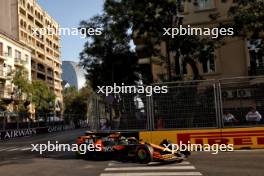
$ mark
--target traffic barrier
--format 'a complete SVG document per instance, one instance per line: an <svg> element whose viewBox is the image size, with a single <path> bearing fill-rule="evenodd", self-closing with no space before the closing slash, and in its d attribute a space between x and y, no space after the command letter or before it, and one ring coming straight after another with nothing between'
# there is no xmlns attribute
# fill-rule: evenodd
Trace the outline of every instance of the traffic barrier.
<svg viewBox="0 0 264 176"><path fill-rule="evenodd" d="M191 144L207 144L211 145L216 144L233 144L235 149L264 149L264 127L256 127L254 128L239 128L219 129L215 129L193 130L182 130L160 131L148 131L139 133L139 138L147 142L158 144L164 139L169 139L173 144L178 144L181 142L187 144L189 140Z"/></svg>

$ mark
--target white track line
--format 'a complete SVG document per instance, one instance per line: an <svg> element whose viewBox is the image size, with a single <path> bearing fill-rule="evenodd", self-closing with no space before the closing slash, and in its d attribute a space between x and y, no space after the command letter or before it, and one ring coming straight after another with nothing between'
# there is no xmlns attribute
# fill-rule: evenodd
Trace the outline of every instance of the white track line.
<svg viewBox="0 0 264 176"><path fill-rule="evenodd" d="M0 148L0 152L3 151L5 151L9 149L12 149L12 147L7 147L9 148Z"/></svg>
<svg viewBox="0 0 264 176"><path fill-rule="evenodd" d="M25 151L32 150L32 148L28 147L26 148L22 148L21 151Z"/></svg>
<svg viewBox="0 0 264 176"><path fill-rule="evenodd" d="M7 148L0 148L0 152L7 151L7 152L18 151L27 151L33 149L29 147L9 147Z"/></svg>
<svg viewBox="0 0 264 176"><path fill-rule="evenodd" d="M113 168L105 168L105 171L130 171L141 170L139 171L148 170L180 170L195 169L195 167L193 166L157 166L155 167L129 167Z"/></svg>
<svg viewBox="0 0 264 176"><path fill-rule="evenodd" d="M181 162L169 163L169 165L173 165L171 164L176 165L188 165L191 163L187 161L183 161ZM160 162L151 162L147 164L150 166L154 165L154 166L158 164L160 164Z"/></svg>
<svg viewBox="0 0 264 176"><path fill-rule="evenodd" d="M22 148L11 148L13 149L5 150L9 152L20 150Z"/></svg>
<svg viewBox="0 0 264 176"><path fill-rule="evenodd" d="M149 172L145 173L139 172L141 173L104 173L99 176L200 176L203 175L199 172Z"/></svg>
<svg viewBox="0 0 264 176"><path fill-rule="evenodd" d="M115 162L111 162L107 165L113 167L117 167L130 166L131 166L131 164L138 166L142 166L144 164L136 163L129 163ZM184 162L176 163L169 163L169 165L188 165L191 163L187 161L182 161ZM160 166L157 164L160 164L160 162L153 162L146 164L149 166Z"/></svg>

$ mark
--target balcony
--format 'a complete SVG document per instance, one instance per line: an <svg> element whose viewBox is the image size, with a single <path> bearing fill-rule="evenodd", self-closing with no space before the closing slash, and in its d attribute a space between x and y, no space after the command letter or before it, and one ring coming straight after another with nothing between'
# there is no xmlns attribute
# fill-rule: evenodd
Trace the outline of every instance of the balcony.
<svg viewBox="0 0 264 176"><path fill-rule="evenodd" d="M12 88L9 86L3 87L5 86L1 86L0 89L0 98L3 99L12 99Z"/></svg>
<svg viewBox="0 0 264 176"><path fill-rule="evenodd" d="M36 70L36 63L35 62L31 62L31 68L32 70Z"/></svg>
<svg viewBox="0 0 264 176"><path fill-rule="evenodd" d="M28 12L28 16L27 16L29 21L30 21L31 24L34 24L34 16L33 18L32 14L29 13L29 10Z"/></svg>
<svg viewBox="0 0 264 176"><path fill-rule="evenodd" d="M26 10L25 9L21 4L19 8L19 13L25 17L26 17Z"/></svg>
<svg viewBox="0 0 264 176"><path fill-rule="evenodd" d="M62 82L62 80L60 76L57 76L53 78L57 81L58 81Z"/></svg>
<svg viewBox="0 0 264 176"><path fill-rule="evenodd" d="M46 60L46 64L51 67L53 67L53 61L51 59L47 58Z"/></svg>
<svg viewBox="0 0 264 176"><path fill-rule="evenodd" d="M0 80L6 80L7 78L6 72L4 72L4 70L0 68Z"/></svg>
<svg viewBox="0 0 264 176"><path fill-rule="evenodd" d="M60 75L62 74L62 70L61 67L54 67L54 70L55 74Z"/></svg>
<svg viewBox="0 0 264 176"><path fill-rule="evenodd" d="M54 85L55 87L55 89L60 90L62 89L62 86L60 82L55 81Z"/></svg>
<svg viewBox="0 0 264 176"><path fill-rule="evenodd" d="M53 79L54 76L53 71L48 70L47 72L47 76L52 77Z"/></svg>
<svg viewBox="0 0 264 176"><path fill-rule="evenodd" d="M45 68L42 64L38 64L37 69L39 72L45 73Z"/></svg>
<svg viewBox="0 0 264 176"><path fill-rule="evenodd" d="M49 87L53 89L54 89L54 83L53 79L48 78L46 81L47 82Z"/></svg>
<svg viewBox="0 0 264 176"><path fill-rule="evenodd" d="M0 53L0 60L5 60L5 56L2 54L4 53Z"/></svg>
<svg viewBox="0 0 264 176"><path fill-rule="evenodd" d="M15 58L14 62L15 60L14 64L15 62L15 66L23 67L27 62L23 60L20 58Z"/></svg>
<svg viewBox="0 0 264 176"><path fill-rule="evenodd" d="M37 77L36 75L37 80L46 81L46 77L45 74L39 73L37 73Z"/></svg>

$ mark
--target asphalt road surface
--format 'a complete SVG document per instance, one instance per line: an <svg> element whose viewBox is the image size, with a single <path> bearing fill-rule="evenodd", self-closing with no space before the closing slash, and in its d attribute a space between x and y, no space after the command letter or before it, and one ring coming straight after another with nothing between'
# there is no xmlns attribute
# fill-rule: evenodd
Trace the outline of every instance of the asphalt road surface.
<svg viewBox="0 0 264 176"><path fill-rule="evenodd" d="M264 150L254 150L229 152L225 152L214 155L210 153L202 152L193 153L188 159L180 163L174 163L162 165L158 163L152 163L148 165L133 163L123 163L121 162L108 160L104 161L92 161L80 159L76 159L74 152L47 152L42 155L36 152L31 152L31 144L38 144L45 143L49 140L54 142L59 140L59 143L74 143L77 136L83 134L85 130L77 130L67 131L31 137L14 139L8 141L0 142L0 176L175 176L184 175L195 176L199 175L208 176L264 176Z"/></svg>

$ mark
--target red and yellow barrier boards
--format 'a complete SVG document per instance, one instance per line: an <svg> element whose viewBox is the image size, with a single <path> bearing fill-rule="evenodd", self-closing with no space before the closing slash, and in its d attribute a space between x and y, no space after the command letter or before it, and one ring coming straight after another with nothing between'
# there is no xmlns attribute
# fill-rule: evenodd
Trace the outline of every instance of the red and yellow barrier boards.
<svg viewBox="0 0 264 176"><path fill-rule="evenodd" d="M217 129L191 130L183 130L161 131L154 131L140 132L139 137L147 142L158 144L164 139L168 139L173 143L178 144L181 140L183 144L184 143L188 143L189 140L193 144L210 144L208 145L217 144L233 144L235 149L252 148L264 148L264 127L258 127L254 128L239 128Z"/></svg>

